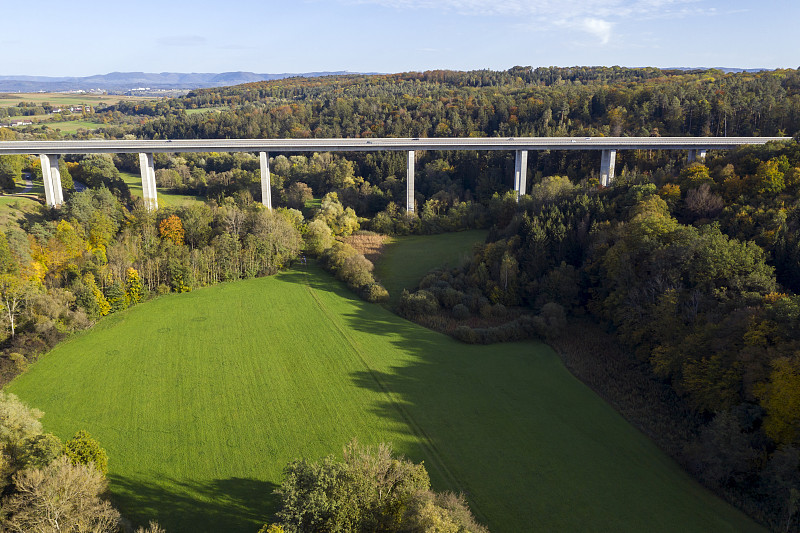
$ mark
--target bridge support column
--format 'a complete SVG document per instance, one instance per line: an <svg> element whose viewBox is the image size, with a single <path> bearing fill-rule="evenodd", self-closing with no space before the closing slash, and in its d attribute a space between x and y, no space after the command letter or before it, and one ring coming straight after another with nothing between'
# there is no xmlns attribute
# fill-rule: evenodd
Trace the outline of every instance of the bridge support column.
<svg viewBox="0 0 800 533"><path fill-rule="evenodd" d="M602 150L600 177L600 184L605 187L610 186L613 181L615 176L615 172L616 150L612 149L607 150Z"/></svg>
<svg viewBox="0 0 800 533"><path fill-rule="evenodd" d="M526 194L527 166L527 160L528 152L525 150L516 150L514 184L515 189L518 201L520 196Z"/></svg>
<svg viewBox="0 0 800 533"><path fill-rule="evenodd" d="M58 206L63 203L63 192L59 167L59 160L58 155L54 155L40 154L41 167L46 199L46 204L51 207Z"/></svg>
<svg viewBox="0 0 800 533"><path fill-rule="evenodd" d="M266 152L259 152L260 162L261 182L262 204L271 210L272 209L271 194L271 178L269 166L269 154Z"/></svg>
<svg viewBox="0 0 800 533"><path fill-rule="evenodd" d="M153 157L153 153L139 153L139 163L142 180L143 194L143 199L145 207L148 211L154 211L158 209L157 193Z"/></svg>
<svg viewBox="0 0 800 533"><path fill-rule="evenodd" d="M410 213L415 211L414 192L414 179L415 151L408 151L407 160L407 205L406 210Z"/></svg>
<svg viewBox="0 0 800 533"><path fill-rule="evenodd" d="M707 154L707 150L703 149L690 149L688 155L688 162L695 162L698 158L702 161L706 160L705 159Z"/></svg>

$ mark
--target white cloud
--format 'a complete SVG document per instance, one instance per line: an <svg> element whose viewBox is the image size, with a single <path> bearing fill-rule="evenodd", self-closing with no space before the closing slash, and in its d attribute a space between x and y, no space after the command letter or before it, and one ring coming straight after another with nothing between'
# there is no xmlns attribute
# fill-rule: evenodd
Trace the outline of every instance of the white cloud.
<svg viewBox="0 0 800 533"><path fill-rule="evenodd" d="M702 6L706 0L342 0L350 4L364 4L379 5L400 10L415 9L425 9L452 12L469 16L503 16L518 17L521 24L533 24L537 27L573 28L593 35L604 45L609 43L612 37L614 22L622 20L648 20L689 16L702 13L710 14L716 11Z"/></svg>
<svg viewBox="0 0 800 533"><path fill-rule="evenodd" d="M601 44L605 45L609 42L611 37L613 24L605 20L594 18L585 18L580 23L580 27L589 33L594 35L599 38Z"/></svg>

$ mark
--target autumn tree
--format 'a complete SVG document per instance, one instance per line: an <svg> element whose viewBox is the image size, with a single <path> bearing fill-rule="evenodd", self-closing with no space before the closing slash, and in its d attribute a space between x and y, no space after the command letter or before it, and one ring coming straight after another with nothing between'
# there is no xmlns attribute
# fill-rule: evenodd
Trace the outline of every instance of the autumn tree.
<svg viewBox="0 0 800 533"><path fill-rule="evenodd" d="M180 218L176 215L171 215L159 223L159 233L162 239L167 240L178 246L182 246L184 242L184 229Z"/></svg>
<svg viewBox="0 0 800 533"><path fill-rule="evenodd" d="M125 293L128 303L132 305L140 302L144 296L145 290L137 270L129 266L126 273L125 288Z"/></svg>

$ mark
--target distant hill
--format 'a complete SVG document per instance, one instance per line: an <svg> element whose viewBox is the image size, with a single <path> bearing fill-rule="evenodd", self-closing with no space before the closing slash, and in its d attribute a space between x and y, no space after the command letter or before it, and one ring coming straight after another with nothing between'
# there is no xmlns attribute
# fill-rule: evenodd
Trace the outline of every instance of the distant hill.
<svg viewBox="0 0 800 533"><path fill-rule="evenodd" d="M253 82L281 79L297 76L310 77L350 74L346 71L333 71L301 73L281 73L273 74L236 71L221 73L180 73L168 72L156 73L134 72L114 72L107 74L82 77L59 77L12 75L0 75L0 92L35 92L39 91L56 92L83 90L101 90L118 93L139 89L147 89L152 91L190 89L227 86Z"/></svg>
<svg viewBox="0 0 800 533"><path fill-rule="evenodd" d="M776 69L760 68L752 68L718 67L674 67L664 70L702 71L711 70L718 70L725 73L739 73L744 72L753 73L767 71L772 71Z"/></svg>

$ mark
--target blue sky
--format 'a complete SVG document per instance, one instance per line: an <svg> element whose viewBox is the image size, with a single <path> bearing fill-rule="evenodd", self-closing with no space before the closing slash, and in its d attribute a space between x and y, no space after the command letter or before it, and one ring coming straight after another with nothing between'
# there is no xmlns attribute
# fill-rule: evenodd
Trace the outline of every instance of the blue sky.
<svg viewBox="0 0 800 533"><path fill-rule="evenodd" d="M3 23L0 27L0 75L82 76L117 71L223 72L240 70L264 73L325 71L393 72L435 69L505 69L515 65L723 66L734 67L800 67L800 40L797 36L800 0L635 0L233 0L227 1L143 0L122 3L113 0L27 1L2 0Z"/></svg>

